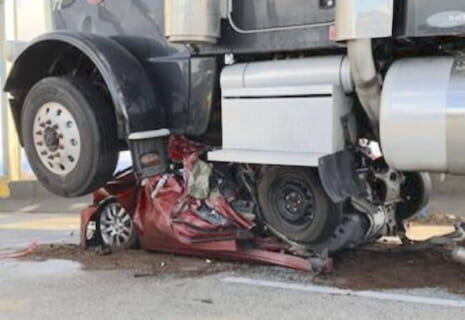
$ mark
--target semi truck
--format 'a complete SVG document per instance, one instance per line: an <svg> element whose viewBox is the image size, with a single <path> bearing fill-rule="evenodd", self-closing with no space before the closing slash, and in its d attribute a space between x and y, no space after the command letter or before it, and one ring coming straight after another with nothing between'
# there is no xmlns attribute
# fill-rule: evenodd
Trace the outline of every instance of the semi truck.
<svg viewBox="0 0 465 320"><path fill-rule="evenodd" d="M363 243L387 234L404 233L403 222L418 213L427 205L431 191L429 172L465 175L465 2L461 0L60 0L49 3L54 30L22 45L4 87L22 144L38 180L50 191L64 197L75 197L91 193L112 180L120 151L130 150L138 183L174 169L167 152L167 140L173 136L182 136L209 146L204 160L243 190L242 196L256 205L257 218L269 233L294 243L338 249Z"/></svg>

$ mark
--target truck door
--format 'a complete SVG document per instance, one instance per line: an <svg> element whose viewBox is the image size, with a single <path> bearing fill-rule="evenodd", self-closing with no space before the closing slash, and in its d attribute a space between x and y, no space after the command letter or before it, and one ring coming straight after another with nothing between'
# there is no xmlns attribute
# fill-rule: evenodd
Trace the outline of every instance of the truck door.
<svg viewBox="0 0 465 320"><path fill-rule="evenodd" d="M248 0L233 0L232 22L238 31L245 33L262 32L268 29L283 28L332 23L334 20L334 10L335 0L256 0L252 1Z"/></svg>

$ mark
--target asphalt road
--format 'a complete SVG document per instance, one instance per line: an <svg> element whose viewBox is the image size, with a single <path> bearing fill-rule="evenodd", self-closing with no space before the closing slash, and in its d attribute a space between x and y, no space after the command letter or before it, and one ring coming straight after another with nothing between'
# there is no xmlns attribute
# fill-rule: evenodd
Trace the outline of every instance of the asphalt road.
<svg viewBox="0 0 465 320"><path fill-rule="evenodd" d="M340 292L320 287L310 287L311 283L303 284L282 279L267 272L260 274L240 270L202 277L135 277L134 270L90 271L84 270L78 263L64 260L32 261L0 260L0 320L68 319L113 319L200 319L204 320L215 319L394 319L465 319L465 297L451 295L436 289L406 290L384 293L375 292L359 293ZM41 242L68 243L78 241L78 220L76 216L48 215L0 214L0 253L20 249L33 240Z"/></svg>

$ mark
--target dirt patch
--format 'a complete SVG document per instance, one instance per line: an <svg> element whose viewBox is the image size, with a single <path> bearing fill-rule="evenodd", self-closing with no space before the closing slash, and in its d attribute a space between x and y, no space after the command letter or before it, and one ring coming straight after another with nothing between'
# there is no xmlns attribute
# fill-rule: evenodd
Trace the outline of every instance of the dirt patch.
<svg viewBox="0 0 465 320"><path fill-rule="evenodd" d="M230 271L234 268L233 264L198 258L178 256L168 254L152 253L139 250L130 250L115 252L111 254L104 255L97 252L83 250L79 245L40 245L34 254L25 258L29 260L41 260L58 259L75 261L81 263L84 270L129 270L134 271L135 277L170 275L178 277L192 277L209 275L224 272Z"/></svg>
<svg viewBox="0 0 465 320"><path fill-rule="evenodd" d="M282 268L203 259L194 257L187 257L139 251L124 251L106 255L85 251L75 245L41 245L35 254L26 258L35 260L62 259L80 262L85 270L132 270L136 278L145 277L174 277L178 278L203 276L227 272L263 278L271 278L283 281L293 281L303 283L311 283L348 289L361 290L432 288L441 288L455 294L465 294L465 266L453 262L448 255L435 251L428 251L409 253L377 252L360 250L352 252L347 252L335 257L334 271L332 275L313 277L310 273L299 272Z"/></svg>
<svg viewBox="0 0 465 320"><path fill-rule="evenodd" d="M442 288L452 293L465 294L465 266L452 261L449 255L438 251L429 250L429 251L403 253L359 251L343 253L335 259L335 269L333 275L326 277L319 277L316 281L323 284L333 285L338 287L356 290L393 289L436 288Z"/></svg>

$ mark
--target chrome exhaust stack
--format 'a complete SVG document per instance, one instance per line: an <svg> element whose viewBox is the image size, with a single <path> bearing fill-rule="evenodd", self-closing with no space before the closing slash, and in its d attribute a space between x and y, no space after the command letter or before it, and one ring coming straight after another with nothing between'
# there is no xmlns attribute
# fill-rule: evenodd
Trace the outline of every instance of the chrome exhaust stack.
<svg viewBox="0 0 465 320"><path fill-rule="evenodd" d="M359 39L357 40L348 40L347 45L348 55L352 72L352 76L358 98L366 113L376 134L379 129L379 122L381 90L381 84L377 72L372 51L372 39Z"/></svg>
<svg viewBox="0 0 465 320"><path fill-rule="evenodd" d="M366 5L367 0L343 0L336 3L336 41L346 41L352 76L357 94L360 102L365 111L376 134L378 134L379 126L380 103L381 95L381 83L377 72L372 49L372 39L377 38L390 37L392 34L393 14L394 6L393 0L370 0L370 6Z"/></svg>

